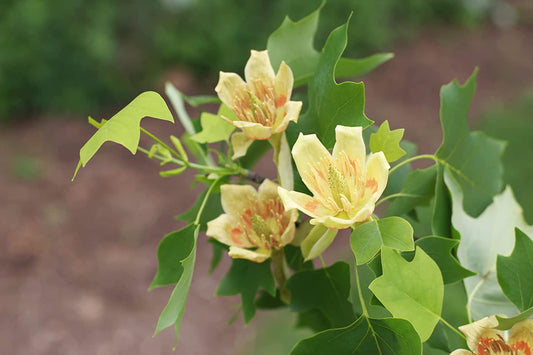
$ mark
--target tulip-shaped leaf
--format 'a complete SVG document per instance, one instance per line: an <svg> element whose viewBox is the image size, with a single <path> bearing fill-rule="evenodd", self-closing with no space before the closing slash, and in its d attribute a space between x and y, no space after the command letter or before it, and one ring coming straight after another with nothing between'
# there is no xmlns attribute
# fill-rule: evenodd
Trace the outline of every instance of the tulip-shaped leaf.
<svg viewBox="0 0 533 355"><path fill-rule="evenodd" d="M453 283L468 277L475 275L475 273L464 268L452 254L452 250L459 244L459 240L436 236L428 236L419 239L416 241L416 245L423 249L437 264L441 272L445 284Z"/></svg>
<svg viewBox="0 0 533 355"><path fill-rule="evenodd" d="M415 255L411 262L407 261L397 252L391 248L383 247L381 256L383 271L383 275L376 279L370 284L369 288L384 306L392 313L395 318L402 318L408 320L413 326L419 335L422 342L426 341L432 333L440 318L442 308L444 289L441 273L437 265L421 248L417 247Z"/></svg>
<svg viewBox="0 0 533 355"><path fill-rule="evenodd" d="M497 260L497 279L504 293L517 307L520 311L524 311L529 308L533 307L533 240L528 236L517 228L515 237L516 239L514 249L512 253L509 257L498 255Z"/></svg>
<svg viewBox="0 0 533 355"><path fill-rule="evenodd" d="M228 141L231 134L235 129L235 126L223 119L222 117L232 120L236 119L235 113L225 105L221 104L217 115L206 112L203 112L200 117L202 131L192 136L191 139L199 143L212 143L220 141Z"/></svg>
<svg viewBox="0 0 533 355"><path fill-rule="evenodd" d="M317 67L320 57L320 53L314 49L313 43L317 29L320 12L325 2L323 2L318 9L299 21L295 22L286 17L280 27L272 33L268 39L267 48L271 62L274 68L278 67L281 61L285 61L292 69L294 76L295 87L306 83L313 75ZM392 58L394 54L388 53L380 53L365 58L357 59L351 59L341 58L335 69L335 77L343 77L361 75L372 70L376 67Z"/></svg>
<svg viewBox="0 0 533 355"><path fill-rule="evenodd" d="M381 220L373 220L365 223L355 228L350 237L350 243L355 256L357 265L365 264L371 260L383 246L389 247L401 251L409 251L414 250L413 233L413 229L407 221L399 217L389 217Z"/></svg>
<svg viewBox="0 0 533 355"><path fill-rule="evenodd" d="M173 291L167 304L163 310L160 316L156 327L155 334L168 327L174 324L176 336L176 342L178 341L180 326L183 315L189 289L194 269L196 254L196 245L199 229L197 226L193 233L193 244L187 256L183 259L179 261L182 265L183 271Z"/></svg>
<svg viewBox="0 0 533 355"><path fill-rule="evenodd" d="M462 87L455 80L441 88L441 105L440 116L443 132L443 141L435 156L445 165L462 188L464 195L464 209L469 215L478 216L502 188L502 166L500 161L504 147L504 142L490 138L479 132L469 132L467 120L469 107L476 87L477 68L472 75Z"/></svg>
<svg viewBox="0 0 533 355"><path fill-rule="evenodd" d="M496 263L498 255L510 255L514 245L514 228L517 227L526 233L533 235L533 226L529 226L523 218L521 208L515 200L512 192L509 187L503 192L495 197L493 202L477 219L468 215L463 208L463 194L459 185L451 174L445 173L445 181L452 197L452 222L454 229L459 232L461 240L457 250L457 256L462 266L478 274L464 280L469 300L471 316L475 321L487 316L498 314L505 314L510 316L519 312L504 294L497 280L496 273Z"/></svg>
<svg viewBox="0 0 533 355"><path fill-rule="evenodd" d="M80 150L80 161L74 175L74 178L80 166L85 167L88 162L106 141L111 141L120 144L129 150L132 154L136 153L138 147L140 136L140 120L148 116L162 120L174 122L172 115L167 106L163 98L156 92L149 91L143 93L138 96L124 108L104 123L98 130L85 144Z"/></svg>
<svg viewBox="0 0 533 355"><path fill-rule="evenodd" d="M390 318L380 319L373 319L362 316L353 323L346 327L326 330L306 339L301 340L291 351L290 355L358 355L376 354L387 355L414 355L421 354L421 344L419 336L411 324L407 320Z"/></svg>
<svg viewBox="0 0 533 355"><path fill-rule="evenodd" d="M400 143L404 133L404 129L397 129L391 131L389 125L388 121L384 121L376 133L372 133L370 137L370 149L372 153L375 153L381 151L385 154L388 162L392 162L397 160L406 154L406 151L400 147Z"/></svg>
<svg viewBox="0 0 533 355"><path fill-rule="evenodd" d="M184 269L181 261L185 259L190 254L195 242L194 233L196 226L192 224L178 231L166 235L160 243L157 250L158 264L158 270L150 286L150 289L161 286L173 284L176 284L180 279Z"/></svg>
<svg viewBox="0 0 533 355"><path fill-rule="evenodd" d="M332 148L335 142L335 127L339 125L368 127L372 122L364 113L364 83L344 82L340 84L335 83L335 68L347 44L347 33L348 23L331 32L320 56L315 74L309 84L309 109L299 120L299 125L293 125L293 129L288 131L292 138L288 140L293 142L299 132L308 134L315 133L328 149Z"/></svg>
<svg viewBox="0 0 533 355"><path fill-rule="evenodd" d="M338 262L328 268L306 271L301 271L294 274L286 283L286 287L291 293L291 310L298 312L304 312L318 310L321 314L329 323L329 327L338 327L347 326L355 320L355 316L352 308L352 304L348 301L350 288L350 269L348 264L342 262Z"/></svg>
<svg viewBox="0 0 533 355"><path fill-rule="evenodd" d="M246 324L254 317L256 310L255 301L259 288L264 288L271 296L276 297L276 285L270 267L270 261L266 261L261 263L257 263L242 259L233 259L231 268L221 281L216 292L216 296L229 296L241 294L243 317Z"/></svg>

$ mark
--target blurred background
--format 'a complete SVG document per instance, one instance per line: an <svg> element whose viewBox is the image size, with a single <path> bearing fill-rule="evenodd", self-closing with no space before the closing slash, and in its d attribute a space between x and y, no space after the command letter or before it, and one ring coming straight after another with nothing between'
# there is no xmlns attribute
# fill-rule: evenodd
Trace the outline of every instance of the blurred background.
<svg viewBox="0 0 533 355"><path fill-rule="evenodd" d="M267 36L280 25L286 13L295 21L317 8L320 1L275 0L265 1L233 0L84 1L76 0L3 0L0 5L0 244L0 354L170 354L174 343L172 329L152 338L158 316L171 292L170 287L146 292L156 269L156 247L162 236L183 226L173 218L191 206L198 191L188 188L194 177L190 174L168 179L159 178L157 164L141 156L133 157L121 147L107 145L71 183L80 147L95 132L86 122L87 116L109 118L142 91L155 90L162 93L164 81L169 81L186 94L213 94L219 70L241 72L251 49L265 49ZM406 128L405 137L419 145L419 153L433 153L440 143L439 87L455 78L462 82L479 66L478 88L471 110L471 127L509 141L504 158L506 182L511 185L529 223L533 223L533 116L533 3L529 0L330 0L323 9L315 46L320 50L330 30L344 23L353 9L346 57L362 57L380 51L394 52L396 57L362 79L366 86L366 114L378 123L388 119L392 128ZM293 320L275 312L262 314L245 329L240 318L230 326L225 326L237 309L239 298L213 298L216 285L229 266L227 259L213 275L206 273L211 251L204 238L200 238L198 260L181 332L177 354L286 354L296 337L306 334L288 332ZM145 120L143 126L163 137L181 132L179 127ZM264 174L271 174L266 160ZM336 251L347 250L343 243Z"/></svg>

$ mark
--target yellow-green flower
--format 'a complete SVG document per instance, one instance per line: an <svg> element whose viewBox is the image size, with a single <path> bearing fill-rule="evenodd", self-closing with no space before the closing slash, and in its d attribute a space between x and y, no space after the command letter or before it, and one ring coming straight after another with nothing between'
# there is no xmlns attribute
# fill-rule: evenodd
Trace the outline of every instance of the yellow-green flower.
<svg viewBox="0 0 533 355"><path fill-rule="evenodd" d="M509 336L507 340L504 332L493 328L499 324L494 316L489 316L458 328L465 334L468 346L471 351L462 349L453 351L450 355L523 355L531 355L533 350L533 319L529 319L518 323L513 326L509 332Z"/></svg>
<svg viewBox="0 0 533 355"><path fill-rule="evenodd" d="M221 101L233 110L237 116L237 120L228 122L241 129L248 140L267 140L271 135L285 131L290 121L296 122L303 103L290 100L293 84L293 75L291 70L283 61L276 75L274 72L267 51L252 51L244 70L245 82L238 74L221 72L218 84L215 89Z"/></svg>
<svg viewBox="0 0 533 355"><path fill-rule="evenodd" d="M214 238L222 243L230 246L229 255L234 258L242 258L257 262L262 262L270 257L273 250L277 250L282 248L293 240L295 232L295 222L298 216L297 210L286 210L277 192L278 185L269 180L265 180L257 191L250 185L222 185L221 190L221 202L225 213L207 224L207 236Z"/></svg>
<svg viewBox="0 0 533 355"><path fill-rule="evenodd" d="M296 208L312 217L310 224L322 224L329 228L340 229L347 228L358 222L363 222L371 216L375 207L375 203L383 192L387 183L389 165L382 151L371 155L367 159L361 127L354 127L336 126L336 141L332 154L321 144L316 135L300 135L293 147L292 154L301 178L313 195L309 196L305 194L278 188L279 194L284 204L287 209Z"/></svg>

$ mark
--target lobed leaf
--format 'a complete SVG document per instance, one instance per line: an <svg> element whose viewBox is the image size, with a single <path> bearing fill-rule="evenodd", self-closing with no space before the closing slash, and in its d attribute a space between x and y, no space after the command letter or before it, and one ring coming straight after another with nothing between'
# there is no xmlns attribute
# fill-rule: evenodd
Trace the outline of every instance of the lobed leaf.
<svg viewBox="0 0 533 355"><path fill-rule="evenodd" d="M222 118L223 117L232 120L236 120L235 113L230 108L223 104L219 108L217 115L206 112L203 112L200 117L202 131L192 136L191 139L199 143L212 143L222 141L229 141L229 138L236 127Z"/></svg>
<svg viewBox="0 0 533 355"><path fill-rule="evenodd" d="M503 330L507 330L511 328L517 323L525 320L530 318L533 314L533 307L530 308L525 310L521 313L513 317L508 317L510 318L503 317L496 315L496 318L498 322L498 325L494 328L496 329Z"/></svg>
<svg viewBox="0 0 533 355"><path fill-rule="evenodd" d="M376 133L372 133L370 137L370 149L372 153L376 153L382 151L385 155L388 162L393 162L397 160L406 154L407 152L400 147L400 143L404 133L404 129L398 129L391 131L389 125L388 121L384 121Z"/></svg>

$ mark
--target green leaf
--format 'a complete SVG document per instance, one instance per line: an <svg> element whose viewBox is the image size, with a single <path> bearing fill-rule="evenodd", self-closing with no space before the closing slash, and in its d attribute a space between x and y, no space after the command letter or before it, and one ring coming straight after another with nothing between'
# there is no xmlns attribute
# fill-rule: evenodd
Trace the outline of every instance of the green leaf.
<svg viewBox="0 0 533 355"><path fill-rule="evenodd" d="M172 325L175 327L176 339L176 344L179 337L180 326L183 315L189 289L194 269L196 254L196 245L199 229L197 226L193 233L193 246L190 251L190 252L181 262L183 269L182 274L173 291L167 304L163 310L158 320L154 335L158 333L162 330Z"/></svg>
<svg viewBox="0 0 533 355"><path fill-rule="evenodd" d="M231 268L221 281L216 291L216 296L229 296L241 294L243 317L246 324L252 319L255 314L256 308L255 301L257 293L260 287L264 289L274 297L276 294L276 285L270 267L270 260L260 263L256 263L242 259L233 259Z"/></svg>
<svg viewBox="0 0 533 355"><path fill-rule="evenodd" d="M516 239L513 252L509 257L498 255L497 260L497 279L504 293L517 307L521 312L533 306L533 240L523 232L517 228L515 237Z"/></svg>
<svg viewBox="0 0 533 355"><path fill-rule="evenodd" d="M397 318L402 318L408 320L416 330L423 342L429 338L440 318L442 307L444 288L441 274L437 265L421 248L417 247L415 255L411 262L407 261L391 248L383 247L381 256L383 271L383 275L373 281L370 286L371 290L386 308Z"/></svg>
<svg viewBox="0 0 533 355"><path fill-rule="evenodd" d="M454 283L455 282L474 275L476 274L462 267L458 260L453 256L452 251L459 243L459 240L435 236L427 236L417 240L415 244L425 251L437 264L441 272L444 284Z"/></svg>
<svg viewBox="0 0 533 355"><path fill-rule="evenodd" d="M271 62L274 68L278 67L283 60L293 71L295 87L307 83L314 74L319 62L320 53L314 49L313 43L317 29L320 12L325 3L325 0L316 10L302 19L296 22L292 21L289 17L286 17L280 27L273 32L269 37L267 43L267 48ZM393 53L382 53L359 59L341 59L335 69L335 77L342 77L362 75L372 70L376 67L389 60L393 57Z"/></svg>
<svg viewBox="0 0 533 355"><path fill-rule="evenodd" d="M228 246L225 245L213 238L209 238L208 241L212 246L213 255L210 263L209 272L210 274L217 268L221 261L223 256L224 252L228 250Z"/></svg>
<svg viewBox="0 0 533 355"><path fill-rule="evenodd" d="M180 92L181 96L182 96L184 101L190 105L194 107L198 107L205 104L217 103L221 103L220 99L216 96L209 95L187 96Z"/></svg>
<svg viewBox="0 0 533 355"><path fill-rule="evenodd" d="M447 169L459 183L464 194L464 208L467 213L473 216L478 216L491 201L494 196L502 190L502 166L500 160L505 146L504 142L490 138L480 132L469 132L467 120L469 107L476 87L477 68L463 87L455 80L441 88L441 108L440 113L443 132L443 142L436 154L440 162L445 165Z"/></svg>
<svg viewBox="0 0 533 355"><path fill-rule="evenodd" d="M352 309L352 304L348 301L350 286L350 270L349 265L343 262L338 262L327 268L307 271L301 271L294 274L287 282L285 286L291 293L291 310L298 312L303 312L313 310L319 310L322 314L329 322L329 327L338 327L345 326L351 323L355 320L355 315Z"/></svg>
<svg viewBox="0 0 533 355"><path fill-rule="evenodd" d="M347 44L347 33L348 23L331 32L321 54L314 76L309 84L309 108L305 114L299 118L299 124L290 126L288 133L291 137L290 142L294 141L300 132L307 134L316 133L326 148L331 149L335 142L335 127L338 125L367 127L373 122L364 115L364 84L351 82L336 83L334 76L335 67L341 56Z"/></svg>
<svg viewBox="0 0 533 355"><path fill-rule="evenodd" d="M454 228L461 235L461 241L457 250L457 256L463 267L477 273L477 275L464 280L469 299L471 316L475 320L495 314L513 315L519 312L504 294L496 279L496 262L498 254L507 255L511 253L514 243L514 228L518 227L527 234L533 234L533 226L528 226L523 218L521 208L516 202L509 186L499 195L495 196L492 204L477 218L470 217L463 209L463 196L460 186L450 174L445 172L445 181L452 197L452 223Z"/></svg>
<svg viewBox="0 0 533 355"><path fill-rule="evenodd" d="M305 261L300 248L289 244L285 246L284 250L285 252L285 258L288 265L291 269L295 271L308 270L312 270L314 267L312 261Z"/></svg>
<svg viewBox="0 0 533 355"><path fill-rule="evenodd" d="M408 321L401 319L373 319L362 316L350 325L344 328L330 329L319 333L309 338L301 340L291 351L290 355L328 355L332 354L339 355L353 355L358 354L365 355L369 354L394 355L410 355L421 354L421 343L417 333L413 327Z"/></svg>
<svg viewBox="0 0 533 355"><path fill-rule="evenodd" d="M162 120L174 122L172 115L167 106L163 98L157 93L152 91L142 93L138 96L124 108L104 123L98 130L84 145L80 150L80 161L73 178L74 179L80 166L85 167L88 162L105 142L109 141L117 143L122 145L129 150L132 154L136 153L138 147L140 136L140 123L141 119L148 116Z"/></svg>
<svg viewBox="0 0 533 355"><path fill-rule="evenodd" d="M206 230L206 224L220 215L224 212L221 204L220 197L220 193L219 186L225 183L221 180L219 180L218 185L212 190L210 195L207 200L202 214L199 221L200 229L202 231ZM186 221L184 222L190 223L194 222L204 199L210 187L207 187L197 198L194 204L190 209L183 213L175 217L176 220Z"/></svg>
<svg viewBox="0 0 533 355"><path fill-rule="evenodd" d="M425 169L416 170L410 173L406 178L401 192L402 196L396 197L391 203L387 211L387 215L404 215L419 205L424 205L429 203L434 194L436 177L436 166L432 166Z"/></svg>
<svg viewBox="0 0 533 355"><path fill-rule="evenodd" d="M435 195L433 203L433 209L431 219L431 230L433 235L448 236L452 236L451 223L451 198L444 181L444 166L438 162L437 167L437 176L435 186Z"/></svg>
<svg viewBox="0 0 533 355"><path fill-rule="evenodd" d="M219 109L218 113L215 115L207 112L203 112L200 117L202 127L202 131L192 136L191 139L199 143L212 143L220 141L229 141L230 134L236 129L233 125L222 118L222 116L226 117L227 119L234 120L236 119L234 112L224 104L222 104Z"/></svg>
<svg viewBox="0 0 533 355"><path fill-rule="evenodd" d="M404 129L397 129L392 131L390 130L388 121L384 121L381 125L379 129L376 133L371 134L370 139L370 149L372 153L376 153L382 151L385 155L388 162L392 162L397 160L406 154L406 151L400 147L400 143L404 133Z"/></svg>
<svg viewBox="0 0 533 355"><path fill-rule="evenodd" d="M414 250L413 233L413 229L407 221L399 217L388 217L383 219L369 221L355 228L350 237L350 242L352 250L355 256L357 265L365 264L373 258L383 246L389 247L397 250L406 251Z"/></svg>
<svg viewBox="0 0 533 355"><path fill-rule="evenodd" d="M184 269L181 262L183 260L189 255L195 244L194 232L197 227L191 224L180 230L166 235L159 244L157 252L158 264L158 270L150 286L150 289L157 287L174 284L176 284L180 279Z"/></svg>
<svg viewBox="0 0 533 355"><path fill-rule="evenodd" d="M517 315L513 317L508 318L497 316L496 317L496 318L498 322L498 326L495 327L495 329L503 330L507 330L511 328L517 323L525 320L530 318L533 314L533 307L530 308Z"/></svg>

